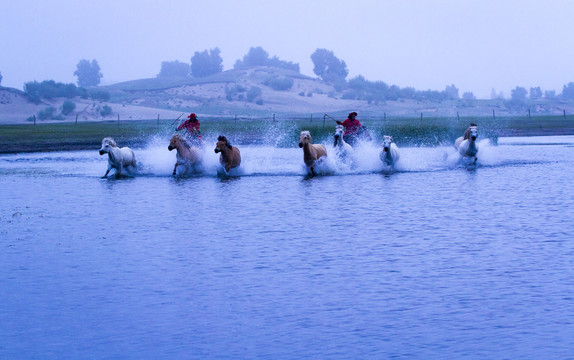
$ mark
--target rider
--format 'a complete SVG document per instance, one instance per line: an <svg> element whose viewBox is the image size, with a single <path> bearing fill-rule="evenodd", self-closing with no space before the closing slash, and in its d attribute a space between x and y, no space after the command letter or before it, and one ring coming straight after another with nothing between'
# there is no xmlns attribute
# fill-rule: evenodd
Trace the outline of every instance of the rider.
<svg viewBox="0 0 574 360"><path fill-rule="evenodd" d="M190 141L195 142L201 143L202 140L199 128L200 128L200 124L197 118L195 113L191 113L188 117L189 120L185 121L177 127L176 131L186 130L186 136Z"/></svg>
<svg viewBox="0 0 574 360"><path fill-rule="evenodd" d="M346 120L342 122L335 121L340 125L344 126L345 130L344 136L346 142L352 145L356 141L359 134L362 129L362 124L356 118L358 112L351 112Z"/></svg>

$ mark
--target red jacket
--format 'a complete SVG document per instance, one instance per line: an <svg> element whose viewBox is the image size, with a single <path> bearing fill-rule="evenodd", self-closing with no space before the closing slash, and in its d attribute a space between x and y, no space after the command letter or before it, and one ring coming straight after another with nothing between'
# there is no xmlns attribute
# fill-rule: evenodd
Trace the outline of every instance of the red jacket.
<svg viewBox="0 0 574 360"><path fill-rule="evenodd" d="M345 131L344 135L357 135L359 130L362 126L362 125L356 118L352 120L348 118L343 122L337 121L338 125L342 125L345 127Z"/></svg>
<svg viewBox="0 0 574 360"><path fill-rule="evenodd" d="M191 122L193 121L187 120L177 127L176 131L179 131L183 129L186 129L190 134L200 136L199 133L200 124L199 121Z"/></svg>

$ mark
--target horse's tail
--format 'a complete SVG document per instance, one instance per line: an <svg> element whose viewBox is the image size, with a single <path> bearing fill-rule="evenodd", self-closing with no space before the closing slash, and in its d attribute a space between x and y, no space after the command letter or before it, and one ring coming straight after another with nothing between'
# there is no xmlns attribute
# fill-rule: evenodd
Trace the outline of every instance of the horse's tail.
<svg viewBox="0 0 574 360"><path fill-rule="evenodd" d="M132 157L131 165L136 169L137 169L137 163L134 151L131 149L130 149Z"/></svg>

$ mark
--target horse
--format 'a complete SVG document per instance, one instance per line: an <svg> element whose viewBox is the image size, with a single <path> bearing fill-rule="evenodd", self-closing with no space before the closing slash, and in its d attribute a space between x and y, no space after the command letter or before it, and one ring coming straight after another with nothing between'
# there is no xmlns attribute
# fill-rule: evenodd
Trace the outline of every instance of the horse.
<svg viewBox="0 0 574 360"><path fill-rule="evenodd" d="M327 155L326 149L324 145L320 144L311 144L311 136L309 131L302 131L300 135L299 143L299 147L303 148L304 156L304 164L308 167L312 174L312 175L316 175L314 168L315 168L316 162L318 160L322 157L326 157Z"/></svg>
<svg viewBox="0 0 574 360"><path fill-rule="evenodd" d="M227 138L224 136L219 136L216 145L215 150L214 148L215 153L220 153L219 161L224 168L227 173L230 169L235 168L239 166L241 162L241 157L239 149L236 147L231 145Z"/></svg>
<svg viewBox="0 0 574 360"><path fill-rule="evenodd" d="M337 125L335 130L334 139L334 146L336 153L339 157L346 158L352 155L353 149L344 139L344 134L345 130L342 125Z"/></svg>
<svg viewBox="0 0 574 360"><path fill-rule="evenodd" d="M383 148L379 155L382 162L387 166L394 166L397 161L398 161L400 157L399 150L395 143L393 141L393 136L384 135L383 138L383 144L382 142Z"/></svg>
<svg viewBox="0 0 574 360"><path fill-rule="evenodd" d="M202 158L202 152L197 148L191 147L185 139L181 135L177 134L171 138L168 148L169 152L175 149L177 150L176 159L177 159L174 167L172 175L176 175L177 167L181 165L185 167L185 169L196 169L201 164Z"/></svg>
<svg viewBox="0 0 574 360"><path fill-rule="evenodd" d="M115 175L118 177L124 175L123 172L124 168L129 172L128 168L135 170L136 168L136 161L134 151L128 147L119 148L116 143L114 139L110 137L107 137L102 140L102 145L99 151L100 155L108 154L108 166L107 170L105 174L102 178L106 178L112 168L116 169Z"/></svg>
<svg viewBox="0 0 574 360"><path fill-rule="evenodd" d="M478 136L478 126L472 122L465 132L463 136L456 139L455 142L454 147L463 158L474 158L474 162L478 161L476 155L478 151L478 147L476 143L476 140Z"/></svg>

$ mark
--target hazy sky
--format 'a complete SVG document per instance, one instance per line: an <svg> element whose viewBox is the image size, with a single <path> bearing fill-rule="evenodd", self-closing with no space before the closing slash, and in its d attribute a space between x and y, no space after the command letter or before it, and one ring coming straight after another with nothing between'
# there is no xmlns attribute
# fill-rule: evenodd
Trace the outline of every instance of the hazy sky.
<svg viewBox="0 0 574 360"><path fill-rule="evenodd" d="M453 83L461 92L472 91L479 98L489 98L492 88L508 97L516 86L561 92L563 85L574 80L574 1L462 0L392 0L280 0L201 0L0 0L0 72L3 76L2 85L22 89L24 82L50 80L77 83L73 74L80 59L96 59L101 67L103 84L157 76L163 61L177 60L188 63L195 52L220 47L224 70L229 69L253 47L260 46L273 56L300 64L302 74L314 76L310 55L318 48L332 50L336 56L346 62L350 78L360 75L371 81L379 80L402 87L410 86L420 90L441 90Z"/></svg>

